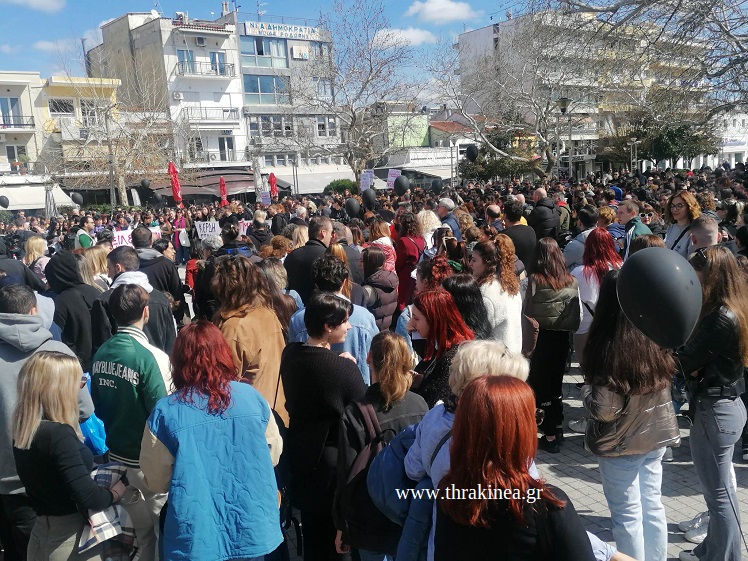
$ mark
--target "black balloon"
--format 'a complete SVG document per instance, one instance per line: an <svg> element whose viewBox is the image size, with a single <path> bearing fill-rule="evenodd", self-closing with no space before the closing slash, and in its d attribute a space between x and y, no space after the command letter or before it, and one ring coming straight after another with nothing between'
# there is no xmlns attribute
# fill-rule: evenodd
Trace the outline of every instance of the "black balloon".
<svg viewBox="0 0 748 561"><path fill-rule="evenodd" d="M697 323L702 307L702 288L696 272L686 259L674 251L664 248L647 248L637 252L626 260L620 272L617 284L617 294L623 312L630 322L645 335L663 348L676 349L684 344L690 337Z"/></svg>
<svg viewBox="0 0 748 561"><path fill-rule="evenodd" d="M0 207L4 208L8 208L10 204L8 197L3 195L4 196L0 196Z"/></svg>
<svg viewBox="0 0 748 561"><path fill-rule="evenodd" d="M146 188L146 189L150 187L151 181L145 178L143 179L142 179L140 183L141 187Z"/></svg>
<svg viewBox="0 0 748 561"><path fill-rule="evenodd" d="M466 157L472 162L473 162L477 159L478 155L478 149L476 145L472 144L467 147L466 152Z"/></svg>
<svg viewBox="0 0 748 561"><path fill-rule="evenodd" d="M163 199L163 196L159 193L154 193L154 199L157 203L161 203Z"/></svg>
<svg viewBox="0 0 748 561"><path fill-rule="evenodd" d="M345 209L349 217L353 218L358 216L360 209L360 205L358 201L354 198L348 198L345 204Z"/></svg>
<svg viewBox="0 0 748 561"><path fill-rule="evenodd" d="M432 180L431 187L433 192L436 193L440 193L442 189L443 185L443 183L441 179L435 178L437 179Z"/></svg>
<svg viewBox="0 0 748 561"><path fill-rule="evenodd" d="M82 205L83 203L83 198L81 194L75 192L70 194L70 197L73 202L77 205Z"/></svg>
<svg viewBox="0 0 748 561"><path fill-rule="evenodd" d="M369 188L362 193L362 200L365 208L369 210L374 210L376 203L376 192L373 188Z"/></svg>
<svg viewBox="0 0 748 561"><path fill-rule="evenodd" d="M401 175L395 179L394 184L394 190L397 195L401 196L405 194L409 188L410 185L407 176Z"/></svg>

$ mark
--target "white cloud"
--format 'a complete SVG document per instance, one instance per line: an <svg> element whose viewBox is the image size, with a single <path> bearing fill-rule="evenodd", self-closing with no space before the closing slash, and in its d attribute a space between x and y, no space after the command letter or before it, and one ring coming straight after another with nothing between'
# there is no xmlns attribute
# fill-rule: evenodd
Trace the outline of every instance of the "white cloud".
<svg viewBox="0 0 748 561"><path fill-rule="evenodd" d="M64 8L67 0L0 0L0 4L4 3L17 5L29 8L35 10L50 13L58 12Z"/></svg>
<svg viewBox="0 0 748 561"><path fill-rule="evenodd" d="M63 39L54 41L42 40L38 41L33 44L33 48L40 51L50 53L64 53L78 48L79 42L77 39Z"/></svg>
<svg viewBox="0 0 748 561"><path fill-rule="evenodd" d="M83 32L82 36L85 40L86 44L86 49L90 49L97 45L103 43L103 39L101 31L101 27L112 21L117 18L112 18L101 21L96 28L89 29Z"/></svg>
<svg viewBox="0 0 748 561"><path fill-rule="evenodd" d="M406 29L392 28L380 30L375 37L376 42L386 45L404 45L419 46L423 44L436 43L438 39L435 35L427 30L410 27Z"/></svg>
<svg viewBox="0 0 748 561"><path fill-rule="evenodd" d="M416 0L411 5L405 14L406 17L411 16L417 16L420 20L438 25L458 21L470 20L479 17L483 13L474 11L470 5L466 2L450 0Z"/></svg>

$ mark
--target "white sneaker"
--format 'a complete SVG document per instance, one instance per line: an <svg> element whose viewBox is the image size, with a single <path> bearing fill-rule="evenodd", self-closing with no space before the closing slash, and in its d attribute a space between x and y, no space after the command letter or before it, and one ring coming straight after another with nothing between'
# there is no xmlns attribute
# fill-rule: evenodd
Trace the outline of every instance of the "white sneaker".
<svg viewBox="0 0 748 561"><path fill-rule="evenodd" d="M681 522L678 525L679 530L683 532L687 532L699 526L703 525L708 524L709 517L708 510L699 514L692 519L687 521Z"/></svg>
<svg viewBox="0 0 748 561"><path fill-rule="evenodd" d="M679 561L699 561L699 559L695 554L694 556L693 550L684 550L679 553Z"/></svg>
<svg viewBox="0 0 748 561"><path fill-rule="evenodd" d="M573 420L569 421L568 426L570 430L576 433L585 434L586 432L587 423L586 419L581 419L577 420Z"/></svg>
<svg viewBox="0 0 748 561"><path fill-rule="evenodd" d="M703 542L707 534L708 528L708 520L702 525L694 528L686 532L684 537L688 542L699 544Z"/></svg>

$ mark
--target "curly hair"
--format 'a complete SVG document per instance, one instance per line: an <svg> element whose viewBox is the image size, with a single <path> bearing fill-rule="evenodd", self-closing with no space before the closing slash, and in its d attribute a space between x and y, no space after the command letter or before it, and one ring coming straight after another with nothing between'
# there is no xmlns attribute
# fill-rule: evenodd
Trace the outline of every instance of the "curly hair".
<svg viewBox="0 0 748 561"><path fill-rule="evenodd" d="M399 217L398 234L402 237L415 237L421 235L421 230L415 215L411 212L405 212Z"/></svg>
<svg viewBox="0 0 748 561"><path fill-rule="evenodd" d="M680 191L673 194L669 199L665 208L664 216L666 224L671 224L675 222L671 212L671 205L676 198L680 198L686 206L686 209L689 217L689 221L692 221L699 217L702 213L701 208L698 201L694 195L687 191Z"/></svg>
<svg viewBox="0 0 748 561"><path fill-rule="evenodd" d="M455 273L454 269L448 264L447 257L443 254L437 256L430 260L425 260L420 262L417 267L417 276L421 279L425 286L425 290L431 290L440 287L443 280Z"/></svg>
<svg viewBox="0 0 748 561"><path fill-rule="evenodd" d="M265 276L249 259L243 256L232 255L217 258L214 263L215 273L211 283L212 293L218 296L220 303L219 309L223 311L231 311L239 309L245 306L254 307L264 306L272 309L271 298Z"/></svg>

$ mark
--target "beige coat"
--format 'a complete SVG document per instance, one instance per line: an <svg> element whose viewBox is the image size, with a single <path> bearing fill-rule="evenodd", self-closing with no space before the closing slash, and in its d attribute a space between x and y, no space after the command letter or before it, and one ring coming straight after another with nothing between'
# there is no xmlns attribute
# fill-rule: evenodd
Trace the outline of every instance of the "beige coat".
<svg viewBox="0 0 748 561"><path fill-rule="evenodd" d="M241 378L255 387L268 402L271 408L278 413L284 423L288 426L288 415L285 408L285 396L282 382L280 378L280 361L285 344L281 325L274 311L265 307L252 307L246 306L236 310L219 312L217 324L228 343Z"/></svg>

